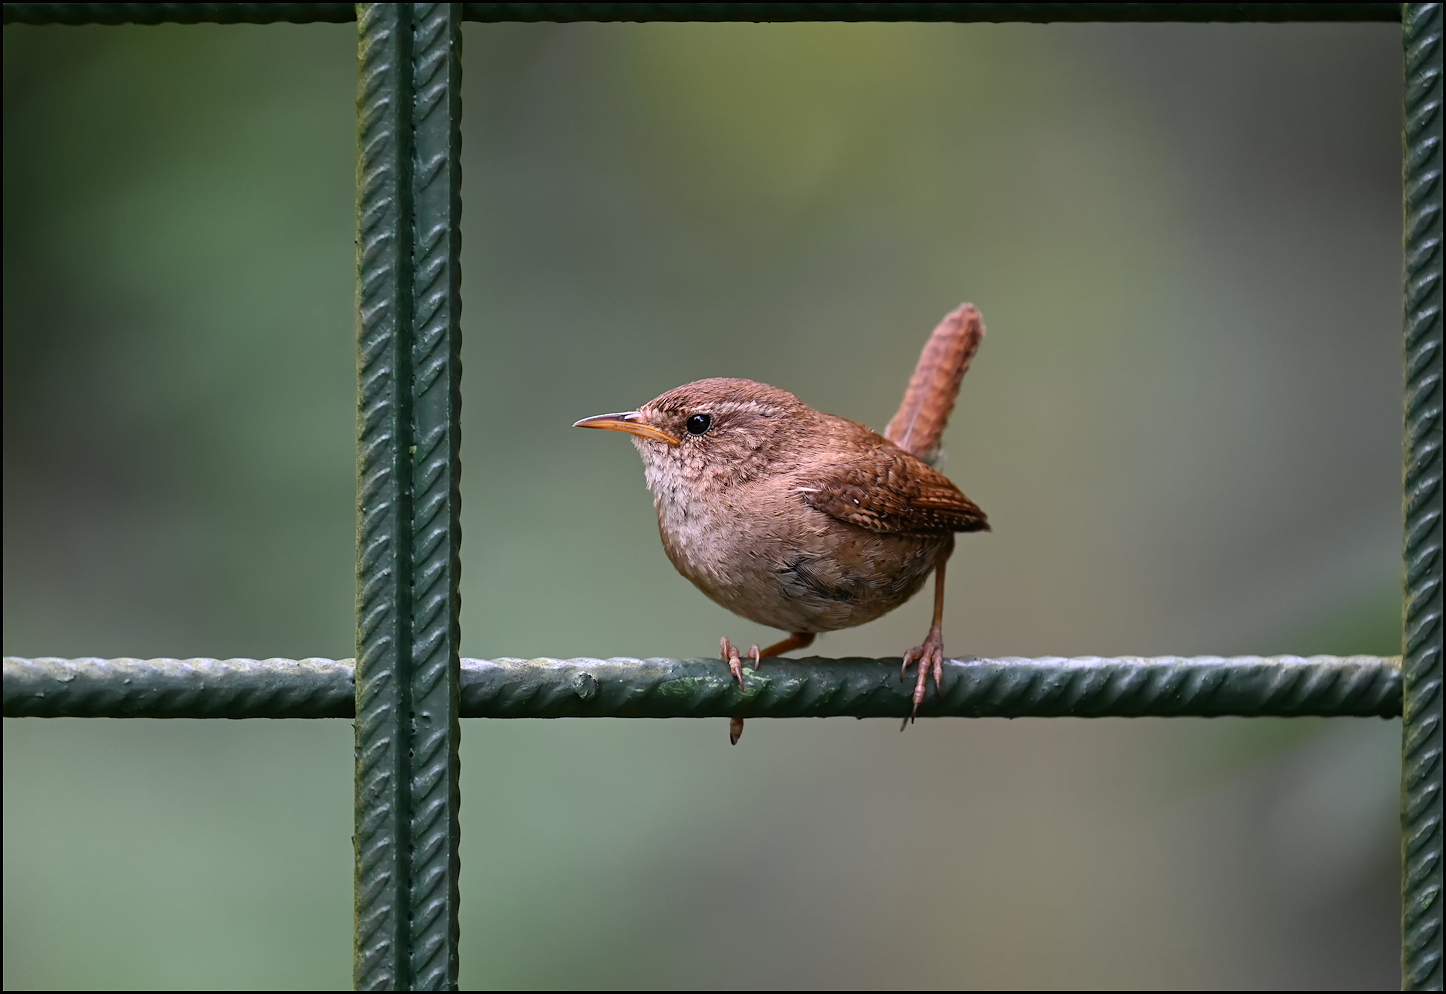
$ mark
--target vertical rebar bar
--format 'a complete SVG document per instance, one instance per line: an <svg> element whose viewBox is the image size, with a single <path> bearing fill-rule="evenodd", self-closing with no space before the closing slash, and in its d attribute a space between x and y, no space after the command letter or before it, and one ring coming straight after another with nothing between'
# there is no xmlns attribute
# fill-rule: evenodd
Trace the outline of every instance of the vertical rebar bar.
<svg viewBox="0 0 1446 994"><path fill-rule="evenodd" d="M358 4L358 202L357 261L358 351L357 614L354 986L361 991L405 987L409 964L409 779L411 564L410 558L411 320L411 4Z"/></svg>
<svg viewBox="0 0 1446 994"><path fill-rule="evenodd" d="M1442 4L1416 3L1402 5L1405 85L1404 186L1404 367L1405 371L1404 534L1402 844L1403 931L1402 984L1408 990L1442 989L1442 944L1442 676L1442 465L1442 301L1443 258L1442 243Z"/></svg>
<svg viewBox="0 0 1446 994"><path fill-rule="evenodd" d="M413 248L413 376L411 701L413 710L411 772L411 988L421 990L454 989L457 983L460 693L459 629L461 300L460 293L461 4L412 4Z"/></svg>
<svg viewBox="0 0 1446 994"><path fill-rule="evenodd" d="M455 987L457 976L459 664L458 660L460 297L460 4L360 4L358 126L358 523L355 986L359 989L434 989Z"/></svg>

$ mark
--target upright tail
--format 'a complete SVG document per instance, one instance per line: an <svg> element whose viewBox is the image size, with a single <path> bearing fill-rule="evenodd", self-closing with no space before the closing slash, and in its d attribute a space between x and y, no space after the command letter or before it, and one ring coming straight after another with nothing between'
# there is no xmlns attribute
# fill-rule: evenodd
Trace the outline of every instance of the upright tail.
<svg viewBox="0 0 1446 994"><path fill-rule="evenodd" d="M885 437L903 449L932 465L938 458L943 433L963 379L985 333L980 313L974 305L965 302L946 316L934 330L921 354L900 407L886 428Z"/></svg>

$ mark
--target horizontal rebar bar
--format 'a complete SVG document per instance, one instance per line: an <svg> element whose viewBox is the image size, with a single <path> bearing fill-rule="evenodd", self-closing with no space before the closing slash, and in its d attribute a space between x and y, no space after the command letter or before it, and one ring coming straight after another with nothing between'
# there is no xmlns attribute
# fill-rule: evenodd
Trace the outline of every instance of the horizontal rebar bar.
<svg viewBox="0 0 1446 994"><path fill-rule="evenodd" d="M1399 656L964 658L945 661L943 694L931 687L919 716L1007 717L1278 716L1400 716L1402 696ZM899 681L899 659L770 659L758 670L744 669L746 688L742 692L720 659L462 659L462 716L504 718L613 717L901 717L909 712L912 683ZM311 718L355 716L352 659L76 659L4 657L3 714L8 717L231 718Z"/></svg>
<svg viewBox="0 0 1446 994"><path fill-rule="evenodd" d="M463 3L465 20L491 22L515 21L594 22L624 21L787 22L812 21L988 22L1203 22L1400 21L1399 3L725 3L492 3ZM354 4L326 3L7 3L3 4L4 23L45 24L273 23L343 22L355 20Z"/></svg>

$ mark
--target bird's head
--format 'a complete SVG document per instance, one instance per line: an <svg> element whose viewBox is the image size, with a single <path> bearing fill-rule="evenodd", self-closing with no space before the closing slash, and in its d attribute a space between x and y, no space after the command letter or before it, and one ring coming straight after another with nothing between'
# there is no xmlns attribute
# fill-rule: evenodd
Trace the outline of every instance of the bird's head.
<svg viewBox="0 0 1446 994"><path fill-rule="evenodd" d="M575 426L628 432L643 459L648 485L657 494L705 485L725 486L753 478L773 466L792 448L817 415L814 411L791 393L747 379L713 378L685 384L668 391L634 411L595 416L578 421Z"/></svg>

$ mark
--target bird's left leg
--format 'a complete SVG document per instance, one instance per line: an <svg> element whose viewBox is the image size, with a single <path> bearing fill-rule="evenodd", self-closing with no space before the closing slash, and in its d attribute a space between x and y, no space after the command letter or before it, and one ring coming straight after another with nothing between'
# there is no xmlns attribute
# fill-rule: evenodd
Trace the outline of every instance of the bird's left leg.
<svg viewBox="0 0 1446 994"><path fill-rule="evenodd" d="M741 655L737 649L725 635L720 640L720 650L721 656L727 663L731 672L738 682L740 690L744 690L744 680L742 672ZM753 659L755 671L757 669L761 655L759 647L755 644L748 650L748 656Z"/></svg>
<svg viewBox="0 0 1446 994"><path fill-rule="evenodd" d="M939 562L936 568L936 575L933 623L922 645L909 650L903 657L900 680L905 680L910 666L918 662L917 680L912 697L912 713L902 721L901 730L916 718L918 710L925 696L928 675L932 672L936 691L941 691L943 654L942 625L944 601L946 559Z"/></svg>
<svg viewBox="0 0 1446 994"><path fill-rule="evenodd" d="M760 667L762 658L781 655L792 650L806 647L812 643L816 636L814 632L793 633L787 638L760 650L756 644L751 646L747 654L753 661L755 671ZM720 638L720 652L722 657L728 664L732 673L739 683L740 690L744 689L742 670L742 655L726 636Z"/></svg>
<svg viewBox="0 0 1446 994"><path fill-rule="evenodd" d="M761 652L755 659L755 671L761 664L761 658L779 656L796 649L805 648L812 644L816 637L816 633L810 632L792 632L789 637L765 648Z"/></svg>
<svg viewBox="0 0 1446 994"><path fill-rule="evenodd" d="M755 672L760 668L762 658L781 655L792 650L806 647L812 643L816 637L815 633L793 633L787 638L760 650L756 645L752 646L749 654L753 659ZM740 655L725 636L721 641L721 648L724 658L729 661L730 668L739 682L740 690L744 688ZM730 721L730 743L736 745L743 731L744 719L740 717L732 717Z"/></svg>

